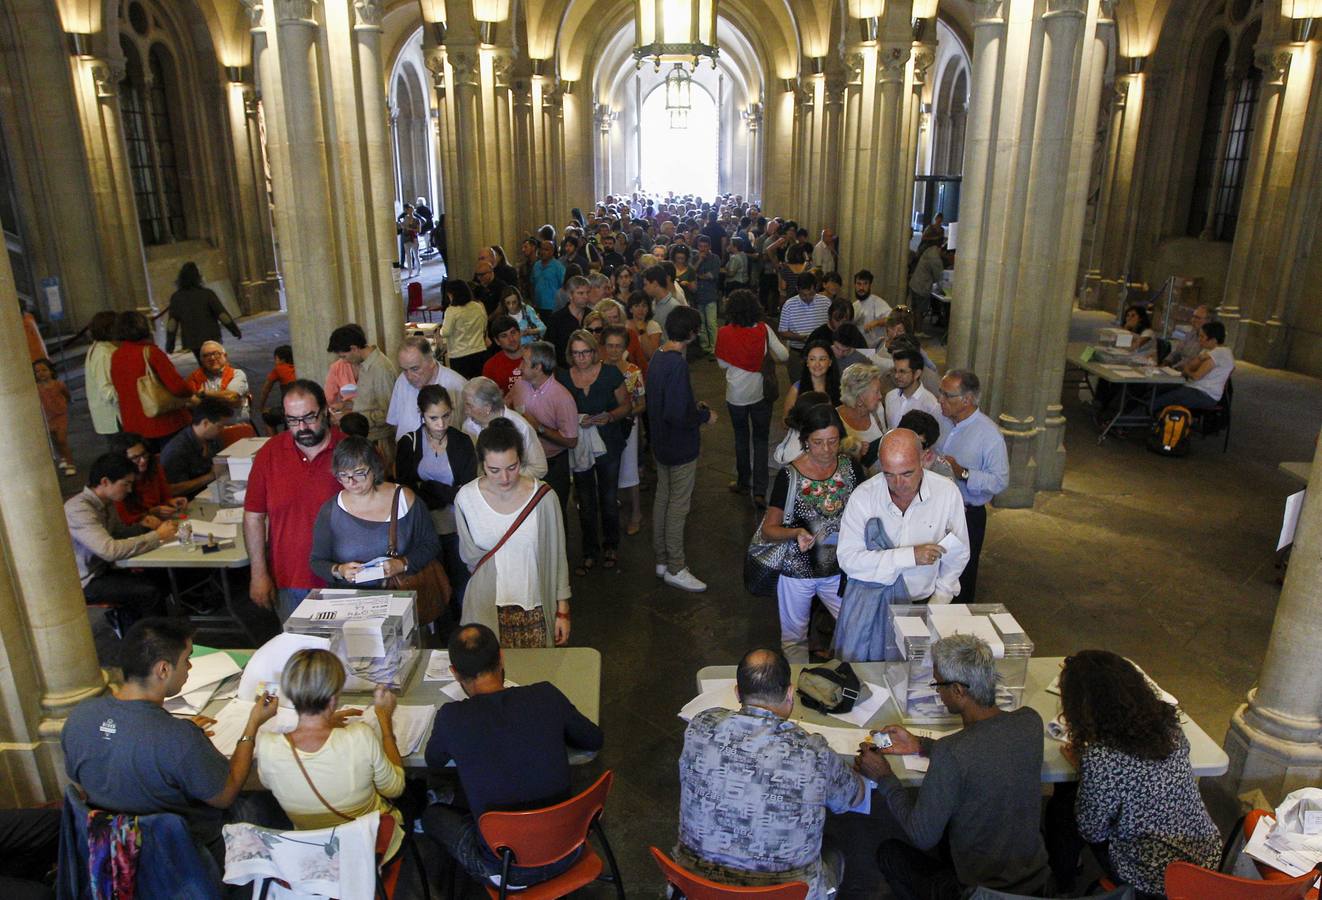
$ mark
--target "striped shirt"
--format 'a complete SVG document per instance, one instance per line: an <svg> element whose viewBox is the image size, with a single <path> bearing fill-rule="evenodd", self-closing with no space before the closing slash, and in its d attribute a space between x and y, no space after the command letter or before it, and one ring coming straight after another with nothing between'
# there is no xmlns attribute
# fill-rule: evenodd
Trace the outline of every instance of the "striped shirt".
<svg viewBox="0 0 1322 900"><path fill-rule="evenodd" d="M780 313L779 328L780 332L792 332L806 335L827 322L831 300L824 295L818 294L809 302L805 302L797 294L786 301ZM801 350L805 343L801 340L787 340L790 349Z"/></svg>

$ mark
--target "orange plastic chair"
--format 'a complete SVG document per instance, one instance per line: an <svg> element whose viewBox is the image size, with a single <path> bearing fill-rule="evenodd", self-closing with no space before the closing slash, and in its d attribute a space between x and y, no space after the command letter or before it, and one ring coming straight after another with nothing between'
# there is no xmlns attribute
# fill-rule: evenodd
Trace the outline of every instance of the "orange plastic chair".
<svg viewBox="0 0 1322 900"><path fill-rule="evenodd" d="M520 900L551 900L562 897L599 879L614 882L619 900L625 900L621 876L600 820L613 779L613 771L607 770L593 785L579 795L554 806L528 811L483 813L478 822L479 830L488 847L502 859L501 887L486 884L489 895L496 900L505 900L510 866L535 867L546 866L563 859L581 847L583 852L570 869L546 881L529 886L514 893ZM610 866L611 876L602 877L603 863L588 842L589 835L595 832Z"/></svg>
<svg viewBox="0 0 1322 900"><path fill-rule="evenodd" d="M805 900L809 887L806 882L797 881L774 885L750 887L722 885L698 876L681 867L653 845L649 849L669 884L673 885L687 900Z"/></svg>
<svg viewBox="0 0 1322 900"><path fill-rule="evenodd" d="M222 449L230 446L240 440L256 436L256 428L250 423L240 423L223 427L219 438Z"/></svg>
<svg viewBox="0 0 1322 900"><path fill-rule="evenodd" d="M1309 873L1283 880L1265 881L1240 878L1197 866L1186 862L1173 862L1167 866L1165 874L1165 890L1168 900L1304 900L1314 883L1322 873L1322 864Z"/></svg>
<svg viewBox="0 0 1322 900"><path fill-rule="evenodd" d="M1243 820L1242 831L1245 842L1249 840L1256 829L1259 821L1262 817L1275 818L1271 810L1254 809L1247 813ZM1254 865L1260 876L1265 881L1278 882L1293 879L1290 875L1254 859ZM1308 900L1318 900L1319 892L1315 889L1309 891L1307 895Z"/></svg>

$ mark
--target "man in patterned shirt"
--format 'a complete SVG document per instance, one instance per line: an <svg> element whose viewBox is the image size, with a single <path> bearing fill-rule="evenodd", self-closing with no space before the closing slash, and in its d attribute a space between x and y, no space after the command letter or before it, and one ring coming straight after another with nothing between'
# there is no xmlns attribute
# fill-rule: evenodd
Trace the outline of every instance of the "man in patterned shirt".
<svg viewBox="0 0 1322 900"><path fill-rule="evenodd" d="M697 714L689 724L679 766L681 797L679 842L674 853L681 866L723 884L753 886L804 880L809 886L808 900L822 900L843 878L843 857L821 841L826 810L841 813L857 805L864 798L865 783L820 735L810 735L788 719L794 700L789 663L777 648L750 651L737 666L737 687L741 710L713 709Z"/></svg>

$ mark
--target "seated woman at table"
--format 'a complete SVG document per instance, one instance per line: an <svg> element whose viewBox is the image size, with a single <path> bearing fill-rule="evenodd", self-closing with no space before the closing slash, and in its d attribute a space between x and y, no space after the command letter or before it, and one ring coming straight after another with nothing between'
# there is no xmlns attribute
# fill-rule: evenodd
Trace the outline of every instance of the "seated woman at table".
<svg viewBox="0 0 1322 900"><path fill-rule="evenodd" d="M121 432L110 437L111 451L125 456L134 466L137 474L131 491L125 499L116 504L116 509L121 520L128 525L139 525L152 530L187 506L187 499L173 496L157 454L151 453L144 438L133 432Z"/></svg>
<svg viewBox="0 0 1322 900"><path fill-rule="evenodd" d="M566 645L570 634L569 587L564 528L557 496L547 485L521 472L523 448L521 435L508 419L497 417L480 433L477 443L480 476L459 489L454 501L461 554L471 573L465 593L461 622L485 625L498 635L502 647L545 647Z"/></svg>
<svg viewBox="0 0 1322 900"><path fill-rule="evenodd" d="M1141 897L1163 895L1165 866L1179 860L1216 870L1220 860L1221 836L1203 804L1189 759L1190 745L1180 726L1178 707L1164 701L1143 673L1126 659L1108 651L1084 650L1065 659L1059 679L1062 713L1069 740L1060 753L1079 770L1079 783L1060 783L1047 807L1046 828L1051 863L1062 890L1071 887L1083 842L1090 844L1104 871L1113 879L1133 886Z"/></svg>
<svg viewBox="0 0 1322 900"><path fill-rule="evenodd" d="M395 855L403 839L402 815L387 799L399 797L405 785L403 764L393 730L392 716L397 702L394 693L386 686L376 686L372 712L379 726L380 736L364 721L346 721L363 710L338 710L339 694L345 682L344 666L335 654L325 649L304 649L292 654L281 675L280 694L298 713L298 725L291 733L257 732L256 741L258 775L262 785L271 791L297 830L315 830L340 825L376 811L394 818L397 826L386 857Z"/></svg>
<svg viewBox="0 0 1322 900"><path fill-rule="evenodd" d="M1134 335L1130 347L1103 351L1102 356L1106 361L1124 365L1155 364L1156 344L1150 317L1146 309L1140 305L1131 305L1125 309L1122 321L1124 329ZM1094 391L1094 408L1098 414L1103 414L1112 404L1120 389L1111 382L1100 379Z"/></svg>
<svg viewBox="0 0 1322 900"><path fill-rule="evenodd" d="M451 606L457 622L462 608L463 594L470 574L460 555L455 519L454 500L458 489L477 477L476 453L471 438L455 425L451 399L447 390L441 385L427 385L420 390L418 396L421 424L418 430L401 438L397 446L396 473L400 483L411 489L426 505L439 538L442 551L441 560L451 585Z"/></svg>
<svg viewBox="0 0 1322 900"><path fill-rule="evenodd" d="M420 504L412 490L384 480L385 464L373 445L363 437L349 436L335 446L331 469L343 489L323 505L315 520L310 565L316 575L333 586L379 587L386 578L419 572L438 556L442 547L425 504ZM381 562L383 577L369 580L358 580L358 574L370 562L387 557L392 513L397 522L395 555Z"/></svg>

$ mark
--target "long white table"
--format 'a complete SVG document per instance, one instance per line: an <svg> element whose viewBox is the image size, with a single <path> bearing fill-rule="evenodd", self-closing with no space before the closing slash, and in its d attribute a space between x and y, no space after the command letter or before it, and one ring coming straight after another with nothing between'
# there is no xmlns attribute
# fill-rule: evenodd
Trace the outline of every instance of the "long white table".
<svg viewBox="0 0 1322 900"><path fill-rule="evenodd" d="M1084 343L1070 343L1067 348L1066 359L1067 366L1081 371L1091 394L1092 386L1087 380L1089 376L1117 385L1120 389L1116 415L1104 422L1097 443L1102 443L1113 428L1146 426L1153 419L1157 385L1182 385L1185 381L1182 375L1171 375L1163 373L1123 375L1109 368L1108 365L1130 365L1122 363L1108 363L1097 358L1083 359L1090 345ZM1139 412L1130 411L1131 399L1139 404Z"/></svg>
<svg viewBox="0 0 1322 900"><path fill-rule="evenodd" d="M595 723L599 722L600 705L601 657L597 649L581 647L535 649L503 649L507 678L520 686L546 681L556 686L582 714ZM423 678L431 650L423 650L423 657L398 700L399 705L428 705L436 707L455 701L443 690L454 682L446 681L428 681ZM373 701L371 693L343 693L340 699L341 705L369 709ZM420 770L426 768L425 753L426 737L415 752L404 758L406 769ZM594 758L595 754L570 751L571 764L582 764ZM229 700L211 701L204 710L204 714L213 717Z"/></svg>
<svg viewBox="0 0 1322 900"><path fill-rule="evenodd" d="M1046 690L1058 674L1064 658L1058 657L1030 658L1024 697L1025 704L1035 709L1046 724L1059 713L1059 697ZM1190 745L1190 760L1196 776L1213 776L1222 774L1228 770L1228 755L1194 722L1182 714L1181 725ZM1042 781L1048 783L1077 780L1077 771L1061 754L1062 744L1043 733L1044 753ZM814 724L845 728L852 727L848 723L802 706L797 697L790 718ZM867 729L878 729L885 725L906 724L893 698L889 698L866 724ZM861 681L885 685L884 667L904 664L874 662L851 664ZM925 773L906 768L900 757L891 756L892 769L902 783L914 787L922 782ZM736 666L707 666L697 672L698 692L703 680L734 679ZM918 724L912 727L943 734L958 730L958 722L951 725ZM802 666L792 666L792 675L796 681Z"/></svg>
<svg viewBox="0 0 1322 900"><path fill-rule="evenodd" d="M169 611L172 616L188 615L197 625L247 634L236 614L228 571L248 566L249 561L241 523L238 524L233 545L209 553L203 551L201 543L188 548L180 544L167 545L115 563L121 568L165 569L170 583ZM176 571L180 569L203 569L216 571L225 602L226 615L193 614L184 609ZM194 498L187 507L188 518L213 521L216 513L223 508L214 502Z"/></svg>

